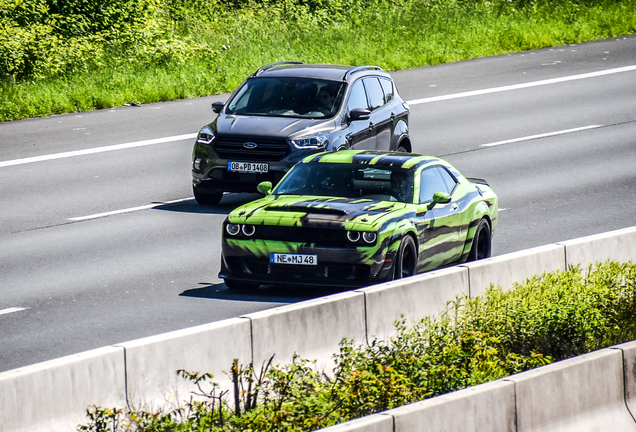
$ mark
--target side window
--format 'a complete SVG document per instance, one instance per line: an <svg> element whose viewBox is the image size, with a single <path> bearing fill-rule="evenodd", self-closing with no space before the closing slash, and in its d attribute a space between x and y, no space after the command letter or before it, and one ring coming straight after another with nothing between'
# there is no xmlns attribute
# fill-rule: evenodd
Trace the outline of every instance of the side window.
<svg viewBox="0 0 636 432"><path fill-rule="evenodd" d="M369 109L366 96L365 90L361 79L354 83L350 93L347 107L349 111L356 108Z"/></svg>
<svg viewBox="0 0 636 432"><path fill-rule="evenodd" d="M381 78L380 81L384 94L385 101L388 103L390 101L394 98L394 88L393 83L392 81L387 79Z"/></svg>
<svg viewBox="0 0 636 432"><path fill-rule="evenodd" d="M440 173L447 187L449 194L452 194L457 184L456 180L445 168L440 166L441 167L438 167Z"/></svg>
<svg viewBox="0 0 636 432"><path fill-rule="evenodd" d="M377 77L370 77L368 78L364 78L364 84L366 88L369 101L370 109L372 111L384 105L384 92Z"/></svg>
<svg viewBox="0 0 636 432"><path fill-rule="evenodd" d="M436 192L448 192L448 189L437 167L430 167L422 171L420 178L421 182L420 187L420 203L424 203L432 201L433 195Z"/></svg>

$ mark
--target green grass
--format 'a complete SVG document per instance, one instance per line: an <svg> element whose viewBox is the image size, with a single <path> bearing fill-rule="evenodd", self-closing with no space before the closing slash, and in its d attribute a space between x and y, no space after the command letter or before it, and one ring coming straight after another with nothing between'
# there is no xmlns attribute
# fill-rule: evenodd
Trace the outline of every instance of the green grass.
<svg viewBox="0 0 636 432"><path fill-rule="evenodd" d="M156 28L175 28L159 35L145 45L109 50L97 50L99 59L52 75L5 80L0 85L0 121L114 107L135 101L143 103L198 97L233 91L244 78L262 65L283 60L354 65L375 64L391 71L607 38L636 33L636 0L594 0L502 1L404 0L397 2L370 0L352 2L353 11L333 0L323 3L331 8L328 12L300 7L301 2L292 3L286 13L281 9L285 3L246 3L245 7L225 10L198 18L196 10L189 10L186 19L175 24L166 18L155 18Z"/></svg>

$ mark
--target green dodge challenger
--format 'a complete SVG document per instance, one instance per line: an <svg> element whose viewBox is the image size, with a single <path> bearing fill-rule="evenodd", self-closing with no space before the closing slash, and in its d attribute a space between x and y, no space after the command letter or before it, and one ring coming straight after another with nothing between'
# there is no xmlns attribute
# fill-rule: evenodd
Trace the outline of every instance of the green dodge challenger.
<svg viewBox="0 0 636 432"><path fill-rule="evenodd" d="M293 167L273 189L270 182L259 183L258 188L265 197L241 206L231 212L223 224L221 277L229 288L256 288L261 284L293 284L347 287L359 287L396 279L455 264L489 257L491 253L491 240L497 224L498 198L486 181L466 178L446 161L435 157L407 153L350 150L317 154L308 157Z"/></svg>

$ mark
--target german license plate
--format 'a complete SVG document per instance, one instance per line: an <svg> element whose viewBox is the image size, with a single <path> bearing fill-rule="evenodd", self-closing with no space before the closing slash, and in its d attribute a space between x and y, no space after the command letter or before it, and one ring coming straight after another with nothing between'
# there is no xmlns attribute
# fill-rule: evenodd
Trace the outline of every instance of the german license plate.
<svg viewBox="0 0 636 432"><path fill-rule="evenodd" d="M317 255L295 254L271 253L270 256L270 263L277 264L284 264L307 265L318 265Z"/></svg>
<svg viewBox="0 0 636 432"><path fill-rule="evenodd" d="M257 173L267 173L269 168L267 163L238 162L228 162L228 171L240 172Z"/></svg>

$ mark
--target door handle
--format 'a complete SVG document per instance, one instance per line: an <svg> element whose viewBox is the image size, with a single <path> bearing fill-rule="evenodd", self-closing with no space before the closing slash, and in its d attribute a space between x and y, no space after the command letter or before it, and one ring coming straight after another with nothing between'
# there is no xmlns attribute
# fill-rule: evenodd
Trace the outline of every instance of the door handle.
<svg viewBox="0 0 636 432"><path fill-rule="evenodd" d="M372 131L374 129L375 125L371 122L369 124L369 131Z"/></svg>

